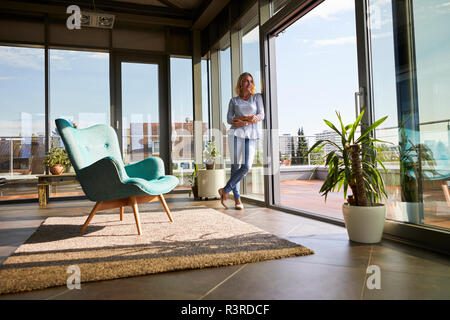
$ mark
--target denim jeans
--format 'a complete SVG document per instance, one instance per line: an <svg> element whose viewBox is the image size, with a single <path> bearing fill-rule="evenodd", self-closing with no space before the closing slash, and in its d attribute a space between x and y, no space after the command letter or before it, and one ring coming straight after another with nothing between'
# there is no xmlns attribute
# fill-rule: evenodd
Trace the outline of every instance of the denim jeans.
<svg viewBox="0 0 450 320"><path fill-rule="evenodd" d="M239 183L248 172L250 171L255 153L256 147L256 139L244 139L234 136L229 139L229 148L231 155L232 162L231 167L231 173L230 178L227 183L224 189L228 194L232 190L235 198L235 199L240 198L239 189Z"/></svg>

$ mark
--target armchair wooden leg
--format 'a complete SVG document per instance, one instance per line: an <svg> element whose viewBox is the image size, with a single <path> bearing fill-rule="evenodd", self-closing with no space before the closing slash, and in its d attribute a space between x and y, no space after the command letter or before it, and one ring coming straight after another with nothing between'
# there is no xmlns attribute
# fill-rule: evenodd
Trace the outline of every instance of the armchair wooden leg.
<svg viewBox="0 0 450 320"><path fill-rule="evenodd" d="M135 217L138 234L139 235L141 235L141 227L140 220L139 211L136 199L135 197L131 197L130 199L131 201L134 214Z"/></svg>
<svg viewBox="0 0 450 320"><path fill-rule="evenodd" d="M122 205L120 208L120 221L123 221L124 208Z"/></svg>
<svg viewBox="0 0 450 320"><path fill-rule="evenodd" d="M99 210L102 203L101 201L96 203L87 219L84 224L82 228L81 229L81 233L83 233L90 222L98 210Z"/></svg>
<svg viewBox="0 0 450 320"><path fill-rule="evenodd" d="M168 207L162 194L157 196L159 197L159 199L163 206L165 210L167 215L169 218L170 222L173 222L173 220L171 216L170 211Z"/></svg>

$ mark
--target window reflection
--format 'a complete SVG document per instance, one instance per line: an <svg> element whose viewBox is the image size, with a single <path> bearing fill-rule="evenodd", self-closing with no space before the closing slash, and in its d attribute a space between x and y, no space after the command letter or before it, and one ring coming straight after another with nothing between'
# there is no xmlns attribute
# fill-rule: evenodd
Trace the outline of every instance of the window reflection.
<svg viewBox="0 0 450 320"><path fill-rule="evenodd" d="M448 57L450 53L450 48L448 44L449 32L450 10L443 1L436 0L430 1L417 0L413 1L412 19L406 23L412 25L414 46L408 48L410 57L414 57L413 74L409 74L414 93L410 102L406 103L399 84L405 80L405 75L395 72L402 66L397 66L394 60L397 43L394 38L393 30L398 30L393 19L392 1L370 1L371 18L370 23L372 48L373 80L373 98L375 117L390 116L384 125L376 131L377 138L391 142L382 146L387 152L384 161L389 172L385 177L388 194L387 209L387 219L450 229L450 197L449 192L450 170L450 125L450 109L448 103L450 96L447 89L450 85ZM399 31L398 37L405 36Z"/></svg>
<svg viewBox="0 0 450 320"><path fill-rule="evenodd" d="M1 112L0 125L0 200L37 198L37 174L45 173L45 167L42 162L45 155L45 85L44 62L44 49L36 48L24 48L0 46L0 108Z"/></svg>

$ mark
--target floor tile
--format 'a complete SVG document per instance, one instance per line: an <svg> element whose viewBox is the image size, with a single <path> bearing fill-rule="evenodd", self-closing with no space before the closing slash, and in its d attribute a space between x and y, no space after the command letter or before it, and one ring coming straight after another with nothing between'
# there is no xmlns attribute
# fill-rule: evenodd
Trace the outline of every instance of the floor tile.
<svg viewBox="0 0 450 320"><path fill-rule="evenodd" d="M438 276L427 274L422 274L407 272L390 271L390 270L380 265L380 289L375 288L371 289L365 288L363 298L369 300L446 300L450 299L450 275ZM372 279L368 279L370 283L374 283Z"/></svg>
<svg viewBox="0 0 450 320"><path fill-rule="evenodd" d="M297 257L280 260L266 261L248 265L230 279L210 293L205 299L232 299L245 300L249 299L262 300L292 300L315 299L359 299L361 295L362 284L364 283L365 272L363 268L342 267L338 266L307 263L296 263L292 260L300 260L306 257Z"/></svg>
<svg viewBox="0 0 450 320"><path fill-rule="evenodd" d="M200 270L192 270L163 273L152 275L96 282L82 283L80 290L67 290L62 294L54 298L56 299L67 299L71 300L76 299L117 299L117 297L126 300L146 299L167 300L179 299L194 300L199 298L239 268L239 266L230 266L232 267L212 268L208 268Z"/></svg>

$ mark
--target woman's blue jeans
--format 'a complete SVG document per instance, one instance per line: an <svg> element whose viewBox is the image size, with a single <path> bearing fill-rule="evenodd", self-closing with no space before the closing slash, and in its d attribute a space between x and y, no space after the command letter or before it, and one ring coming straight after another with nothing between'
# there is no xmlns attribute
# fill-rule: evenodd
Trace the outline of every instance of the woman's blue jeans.
<svg viewBox="0 0 450 320"><path fill-rule="evenodd" d="M231 173L230 178L224 188L227 193L233 190L234 197L235 199L240 198L239 189L239 183L243 178L250 170L252 165L256 147L256 140L246 138L244 139L234 136L229 144L229 149L231 152L231 157L232 161L231 168Z"/></svg>

